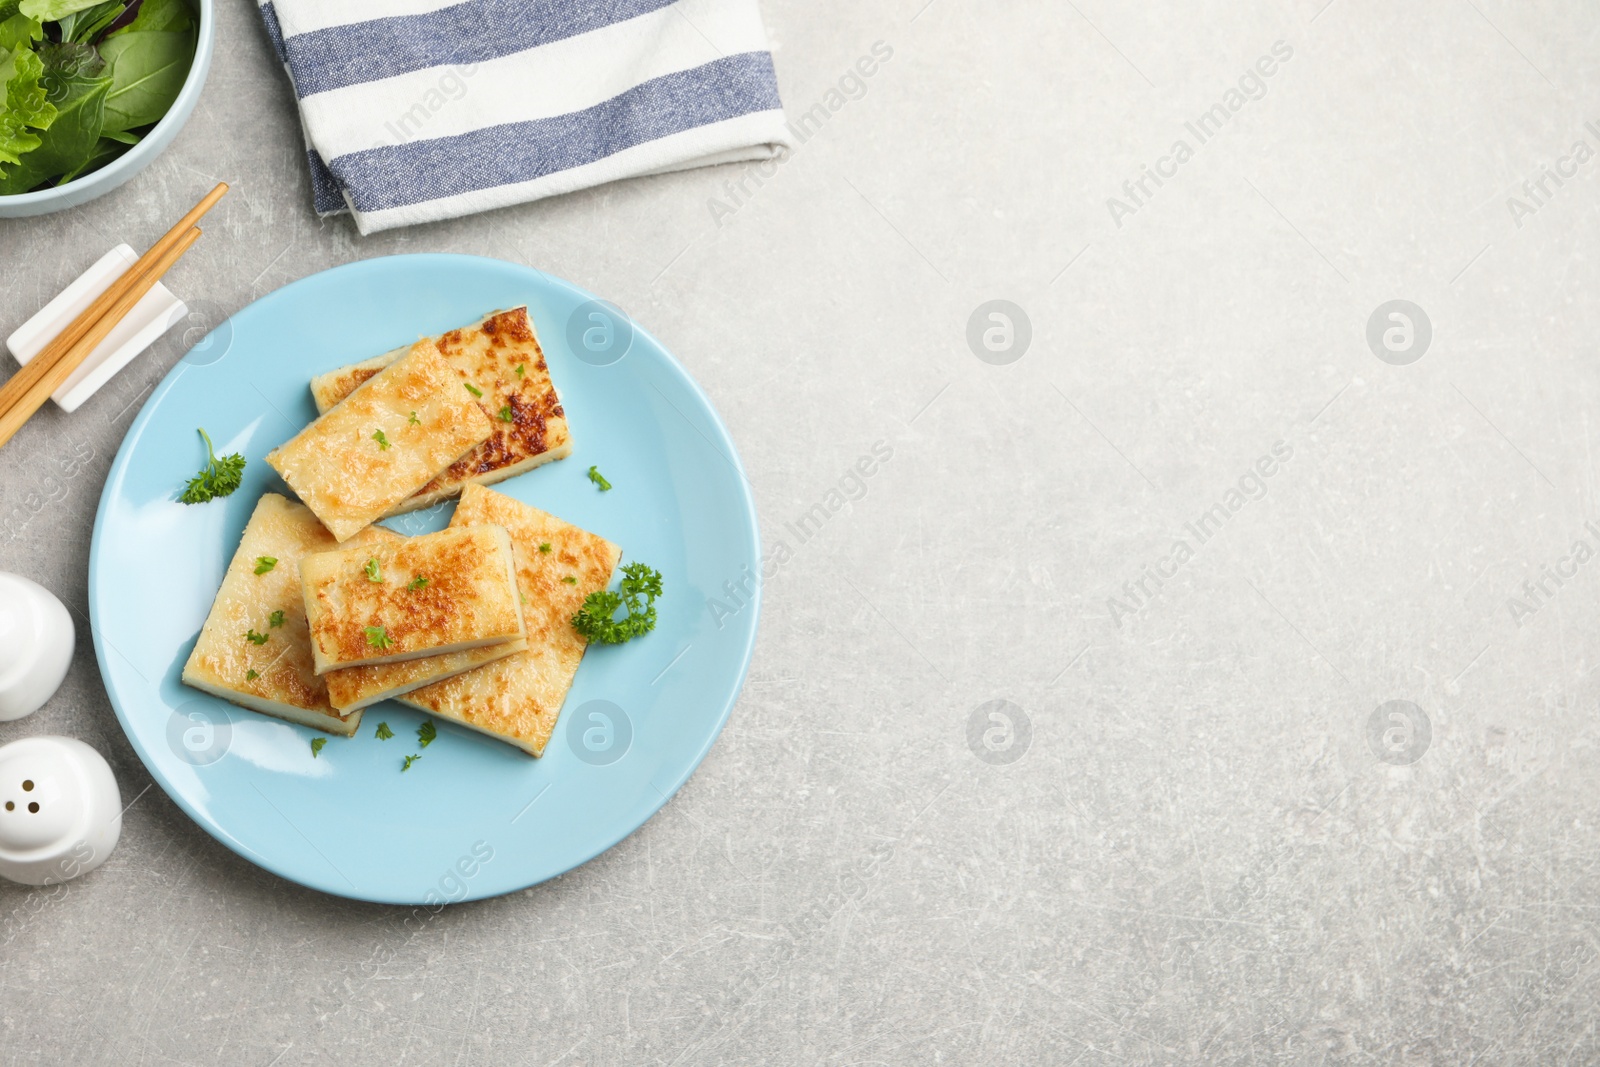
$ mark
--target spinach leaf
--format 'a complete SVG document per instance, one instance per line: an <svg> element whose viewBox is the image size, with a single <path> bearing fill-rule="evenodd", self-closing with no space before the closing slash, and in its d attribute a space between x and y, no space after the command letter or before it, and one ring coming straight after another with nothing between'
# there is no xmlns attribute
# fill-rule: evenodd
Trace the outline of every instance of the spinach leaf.
<svg viewBox="0 0 1600 1067"><path fill-rule="evenodd" d="M105 66L104 61L94 47L83 42L59 43L45 42L38 47L37 53L44 66L43 84L50 99L55 103L70 96L74 83L91 81L100 77Z"/></svg>
<svg viewBox="0 0 1600 1067"><path fill-rule="evenodd" d="M131 143L103 136L98 142L87 159L73 170L63 175L55 184L63 185L88 172L99 169L126 152Z"/></svg>
<svg viewBox="0 0 1600 1067"><path fill-rule="evenodd" d="M39 146L22 156L20 162L0 173L0 195L26 192L52 178L77 170L93 155L100 139L105 109L105 99L111 85L111 78L79 77L61 79L57 84L65 87L66 97L51 100L58 113L49 128L41 133Z"/></svg>
<svg viewBox="0 0 1600 1067"><path fill-rule="evenodd" d="M125 4L120 0L105 0L93 7L65 16L56 23L61 42L92 42L125 12Z"/></svg>
<svg viewBox="0 0 1600 1067"><path fill-rule="evenodd" d="M103 0L22 0L18 7L22 13L45 22L60 20L66 16L99 5Z"/></svg>
<svg viewBox="0 0 1600 1067"><path fill-rule="evenodd" d="M130 146L136 144L142 139L140 135L125 131L111 131L103 130L102 135L103 139L108 139Z"/></svg>
<svg viewBox="0 0 1600 1067"><path fill-rule="evenodd" d="M4 52L0 62L0 88L5 93L0 108L0 173L6 164L19 164L22 155L38 148L41 142L39 132L48 128L57 116L56 108L49 101L43 84L44 66L40 58L24 44L12 51Z"/></svg>
<svg viewBox="0 0 1600 1067"><path fill-rule="evenodd" d="M113 85L106 99L105 129L113 131L126 130L158 122L171 107L186 79L193 59L195 40L191 31L177 32L128 32L109 37L100 47Z"/></svg>
<svg viewBox="0 0 1600 1067"><path fill-rule="evenodd" d="M113 31L110 37L132 32L177 32L194 27L193 11L184 0L143 0L135 18L128 26Z"/></svg>

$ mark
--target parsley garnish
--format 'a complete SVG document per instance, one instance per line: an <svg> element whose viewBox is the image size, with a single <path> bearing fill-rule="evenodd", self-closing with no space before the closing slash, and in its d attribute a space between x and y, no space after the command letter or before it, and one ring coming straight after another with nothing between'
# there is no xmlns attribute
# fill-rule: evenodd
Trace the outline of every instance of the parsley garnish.
<svg viewBox="0 0 1600 1067"><path fill-rule="evenodd" d="M609 491L612 487L611 483L599 472L597 466L591 466L587 475L588 479L592 482L602 491Z"/></svg>
<svg viewBox="0 0 1600 1067"><path fill-rule="evenodd" d="M565 584L577 585L577 578L568 574L561 579Z"/></svg>
<svg viewBox="0 0 1600 1067"><path fill-rule="evenodd" d="M285 614L283 610L276 610L269 614L269 628L275 628L283 626L285 621Z"/></svg>
<svg viewBox="0 0 1600 1067"><path fill-rule="evenodd" d="M537 550L542 554L547 554L551 552L552 548L551 544L548 542L541 542Z"/></svg>
<svg viewBox="0 0 1600 1067"><path fill-rule="evenodd" d="M314 759L320 754L320 752L327 742L325 737L313 738L310 744Z"/></svg>
<svg viewBox="0 0 1600 1067"><path fill-rule="evenodd" d="M424 587L429 583L429 579L421 576L417 576L407 585L407 589L411 591L415 591Z"/></svg>
<svg viewBox="0 0 1600 1067"><path fill-rule="evenodd" d="M258 556L255 561L254 574L259 575L267 573L273 570L278 562L278 558L267 556Z"/></svg>
<svg viewBox="0 0 1600 1067"><path fill-rule="evenodd" d="M393 738L394 734L386 722L380 722L377 727L375 735L378 740L387 740Z"/></svg>
<svg viewBox="0 0 1600 1067"><path fill-rule="evenodd" d="M259 677L259 673L253 669L249 669L246 673L246 681L253 681Z"/></svg>
<svg viewBox="0 0 1600 1067"><path fill-rule="evenodd" d="M383 581L380 565L376 558L372 556L366 563L363 569L370 582L377 582Z"/></svg>
<svg viewBox="0 0 1600 1067"><path fill-rule="evenodd" d="M515 421L514 415L511 407L508 405L501 408L498 414L502 422L512 423Z"/></svg>
<svg viewBox="0 0 1600 1067"><path fill-rule="evenodd" d="M431 719L423 723L419 728L417 732L420 746L425 749L436 739L437 733L435 725Z"/></svg>
<svg viewBox="0 0 1600 1067"><path fill-rule="evenodd" d="M364 630L368 643L372 648L385 649L393 647L393 641L387 634L385 628L381 626L364 627Z"/></svg>
<svg viewBox="0 0 1600 1067"><path fill-rule="evenodd" d="M382 430L378 429L372 434L372 439L378 442L381 451L390 449L390 444L386 436Z"/></svg>
<svg viewBox="0 0 1600 1067"><path fill-rule="evenodd" d="M269 639L269 634L259 634L252 628L247 631L246 637L251 643L259 646L265 644Z"/></svg>
<svg viewBox="0 0 1600 1067"><path fill-rule="evenodd" d="M241 454L235 453L219 459L215 453L211 439L203 427L197 430L204 440L208 451L208 465L188 482L179 500L186 504L196 504L231 495L239 487L247 461Z"/></svg>
<svg viewBox="0 0 1600 1067"><path fill-rule="evenodd" d="M408 423L411 425L420 425L420 420L418 419L416 410L409 413Z"/></svg>
<svg viewBox="0 0 1600 1067"><path fill-rule="evenodd" d="M624 566L619 592L601 590L588 594L582 607L571 619L573 627L588 640L611 644L618 644L651 631L657 622L657 613L653 602L662 592L662 575L644 563L633 563ZM614 617L618 608L626 608L627 615L619 620Z"/></svg>
<svg viewBox="0 0 1600 1067"><path fill-rule="evenodd" d="M402 772L408 771L414 763L422 758L420 754L406 756L402 770Z"/></svg>
<svg viewBox="0 0 1600 1067"><path fill-rule="evenodd" d="M482 391L469 382L463 382L464 386L475 398L482 398L483 394Z"/></svg>
<svg viewBox="0 0 1600 1067"><path fill-rule="evenodd" d="M525 364L520 364L515 368L515 372L519 378L524 377L525 373Z"/></svg>

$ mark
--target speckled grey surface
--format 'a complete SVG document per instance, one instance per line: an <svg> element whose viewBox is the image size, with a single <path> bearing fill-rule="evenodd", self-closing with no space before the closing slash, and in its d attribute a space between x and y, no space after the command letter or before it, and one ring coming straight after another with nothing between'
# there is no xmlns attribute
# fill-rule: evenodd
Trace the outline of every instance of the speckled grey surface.
<svg viewBox="0 0 1600 1067"><path fill-rule="evenodd" d="M0 728L0 742L49 730L86 738L110 757L131 805L120 849L97 873L49 892L0 886L0 1064L594 1064L1252 1063L1545 1064L1600 1062L1599 681L1600 565L1562 562L1599 514L1599 161L1567 158L1577 140L1600 149L1600 34L1587 4L1498 0L981 4L966 0L764 5L791 116L818 104L877 40L894 53L773 176L732 200L736 166L640 180L448 225L358 239L348 223L316 221L287 93L247 1L227 0L208 92L175 146L131 185L73 214L0 225L0 332L12 329L115 240L144 245L216 178L237 183L170 284L199 307L194 330L293 279L360 257L446 249L529 262L615 299L649 326L702 382L739 441L771 542L879 439L895 458L770 580L752 675L726 732L696 776L654 820L610 853L549 885L405 925L406 911L330 899L256 870L194 827L150 781L114 723L82 624L90 527L105 470L139 403L185 348L175 332L70 418L47 410L0 453L0 566L44 581L79 612L81 647L67 685L41 714ZM1431 321L1431 344L1377 358L1366 337L1375 309L1403 298ZM1009 353L1002 320L968 319L990 299L1021 308ZM1281 40L1293 53L1260 82L1239 79ZM1187 126L1219 103L1228 119L1202 140ZM1550 166L1576 175L1525 192ZM1204 541L1186 526L1218 504Z"/></svg>

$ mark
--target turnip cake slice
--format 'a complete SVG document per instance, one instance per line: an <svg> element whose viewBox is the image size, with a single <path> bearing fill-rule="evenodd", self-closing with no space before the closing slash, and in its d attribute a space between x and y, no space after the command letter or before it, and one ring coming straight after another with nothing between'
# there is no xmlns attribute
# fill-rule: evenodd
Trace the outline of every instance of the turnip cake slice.
<svg viewBox="0 0 1600 1067"><path fill-rule="evenodd" d="M587 640L572 627L571 620L590 593L606 588L622 553L617 545L533 507L478 485L466 485L449 529L474 529L488 523L505 529L512 538L526 625L528 650L496 662L413 691L399 698L404 703L514 745L535 756L541 756L551 735L586 648Z"/></svg>
<svg viewBox="0 0 1600 1067"><path fill-rule="evenodd" d="M267 457L268 462L341 542L347 539L411 495L492 434L492 426L477 397L431 340L424 339Z"/></svg>
<svg viewBox="0 0 1600 1067"><path fill-rule="evenodd" d="M306 555L335 548L338 544L309 509L271 492L259 500L181 677L185 684L249 709L342 736L351 736L360 723L360 712L343 717L330 703L324 682L316 676L298 566ZM375 526L357 536L363 543L378 544L401 537Z"/></svg>
<svg viewBox="0 0 1600 1067"><path fill-rule="evenodd" d="M387 515L418 509L458 495L466 484L491 484L571 454L573 446L566 417L525 306L491 314L476 324L447 332L434 340L442 354L455 367L462 381L483 394L480 401L492 424L492 435L407 499L388 510ZM319 412L328 412L363 384L406 353L398 350L324 374L312 380L311 390Z"/></svg>
<svg viewBox="0 0 1600 1067"><path fill-rule="evenodd" d="M389 663L372 664L331 670L322 676L328 691L329 701L340 714L347 714L385 699L396 697L421 687L462 673L525 650L527 646L526 639L495 645Z"/></svg>
<svg viewBox="0 0 1600 1067"><path fill-rule="evenodd" d="M494 525L455 528L369 547L360 546L309 556L301 563L301 585L316 673L321 675L338 668L403 661L525 640L523 616L518 596L512 546L506 530Z"/></svg>

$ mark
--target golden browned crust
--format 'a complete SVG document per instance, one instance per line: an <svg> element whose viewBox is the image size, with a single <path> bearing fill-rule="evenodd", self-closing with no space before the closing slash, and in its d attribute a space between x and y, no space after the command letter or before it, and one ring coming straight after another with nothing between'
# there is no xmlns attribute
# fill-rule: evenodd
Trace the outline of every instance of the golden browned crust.
<svg viewBox="0 0 1600 1067"><path fill-rule="evenodd" d="M408 693L400 701L513 744L537 757L545 750L587 645L569 622L590 593L607 587L622 550L605 539L495 491L476 485L466 486L450 528L491 524L507 529L514 546L518 584L524 603L527 651Z"/></svg>
<svg viewBox="0 0 1600 1067"><path fill-rule="evenodd" d="M453 529L379 545L317 554L301 561L302 590L317 674L359 664L388 663L520 640L524 635L522 612L516 590L512 547L505 530L492 525L465 529Z"/></svg>
<svg viewBox="0 0 1600 1067"><path fill-rule="evenodd" d="M306 555L336 548L338 543L307 508L270 492L258 501L182 675L185 684L255 710L347 737L354 728L330 703L324 683L316 674L301 590L299 563ZM401 538L376 526L357 536L363 544L376 544ZM269 571L256 575L257 562L262 556L277 560ZM251 630L267 639L255 644L246 636ZM280 625L272 626L273 612L282 612Z"/></svg>
<svg viewBox="0 0 1600 1067"><path fill-rule="evenodd" d="M357 364L353 364L312 380L313 397L320 414L324 414L335 405L405 354L408 349L403 349Z"/></svg>
<svg viewBox="0 0 1600 1067"><path fill-rule="evenodd" d="M406 356L379 372L266 459L341 542L390 510L491 435L490 421L433 341L423 339Z"/></svg>
<svg viewBox="0 0 1600 1067"><path fill-rule="evenodd" d="M428 506L459 494L466 484L490 484L571 454L572 441L563 407L550 376L548 366L525 306L492 314L473 326L452 330L435 339L440 351L455 368L463 382L469 382L484 394L479 403L492 421L489 437L388 513L393 514ZM390 353L313 378L312 392L320 410L328 411L395 357Z"/></svg>

